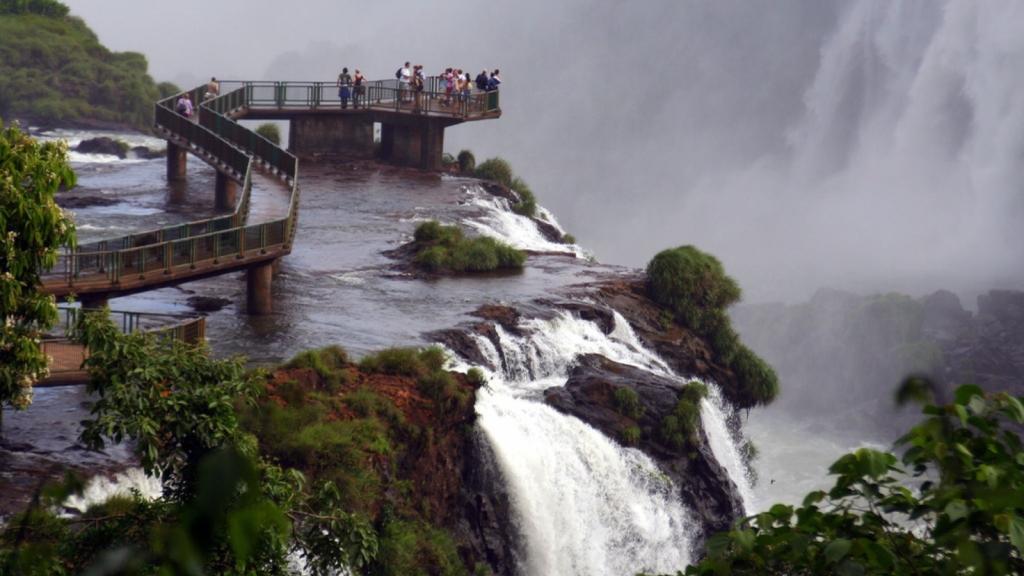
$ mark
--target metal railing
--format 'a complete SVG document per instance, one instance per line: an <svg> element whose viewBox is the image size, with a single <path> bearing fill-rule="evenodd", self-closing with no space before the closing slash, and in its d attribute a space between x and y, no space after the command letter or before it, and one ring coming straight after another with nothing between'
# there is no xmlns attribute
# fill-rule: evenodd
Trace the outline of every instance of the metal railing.
<svg viewBox="0 0 1024 576"><path fill-rule="evenodd" d="M190 344L196 344L205 340L205 318L170 314L146 313L123 311L108 311L120 332L128 334L138 331L154 333L160 338L167 338ZM51 375L81 371L82 364L89 356L88 348L67 338L87 312L95 312L99 310L66 307L58 308L59 320L40 344L41 351L50 358L49 365Z"/></svg>
<svg viewBox="0 0 1024 576"><path fill-rule="evenodd" d="M468 119L480 119L500 115L500 91L482 92L474 88L469 95L452 93L449 97L436 76L427 79L423 91L415 91L405 87L397 80L385 80L369 81L361 85L361 94L355 86L350 87L351 95L349 104L352 110L372 110L441 115L446 115ZM230 114L246 108L267 108L288 109L340 107L341 102L335 82L277 82L223 81L220 86L236 87L218 98L214 107L220 114Z"/></svg>
<svg viewBox="0 0 1024 576"><path fill-rule="evenodd" d="M156 274L169 274L181 268L195 269L199 265L209 262L220 264L222 260L264 253L273 248L288 248L294 240L298 209L297 160L291 154L218 112L221 106L228 107L241 96L227 94L210 101L211 107L199 99L204 88L200 87L188 92L198 104L196 109L201 121L214 127L216 131L181 115L172 109L181 94L159 101L156 106L157 127L186 142L197 152L207 154L222 167L244 176L243 198L231 216L200 221L89 243L72 252L59 255L55 266L43 274L43 280L62 281L70 286L88 283L116 284L126 279L144 280ZM252 176L254 157L278 170L290 180L292 188L288 214L285 218L248 225L251 202Z"/></svg>

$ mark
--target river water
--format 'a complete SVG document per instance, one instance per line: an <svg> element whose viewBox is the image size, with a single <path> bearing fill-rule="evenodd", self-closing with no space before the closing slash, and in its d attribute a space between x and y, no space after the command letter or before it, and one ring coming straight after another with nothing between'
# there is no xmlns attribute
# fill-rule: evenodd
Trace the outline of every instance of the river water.
<svg viewBox="0 0 1024 576"><path fill-rule="evenodd" d="M273 284L274 313L264 318L245 315L245 278L237 273L110 301L114 310L190 313L189 297L222 297L225 307L207 315L207 337L216 355L244 354L255 364L275 364L303 350L338 343L357 356L391 346L430 345L429 333L471 320L467 314L485 304L524 306L539 298L564 299L594 280L633 274L632 270L590 262L580 247L550 243L529 220L509 212L506 202L485 193L474 180L396 168L356 170L307 163L302 166L300 227L292 254L284 258ZM563 385L576 356L597 352L619 362L673 377L665 363L641 345L625 320L618 316L611 335L569 313L561 313L548 320L525 320L517 337L501 332L501 348L489 351L506 359L486 367L492 386L478 398L479 433L490 444L510 493L525 550L525 574L631 574L640 569L667 572L681 569L693 555L693 522L678 495L657 476L653 462L639 451L622 447L575 419L556 412L540 402L544 388ZM80 185L61 198L76 198L80 242L214 216L212 169L191 158L186 183L166 183L163 160L124 160L76 155L71 157ZM120 446L104 454L88 454L75 444L78 421L87 416L87 399L82 388L38 389L33 408L23 413L5 412L0 448L1 511L10 513L40 482L68 466L101 476L93 486L92 501L142 480L137 473L112 484L109 479L133 466L128 451ZM770 411L754 411L746 428L761 449L760 484L752 486L724 423L724 408L715 393L704 404L702 415L712 448L739 488L745 506L750 514L775 501L798 502L807 491L824 485L823 470L834 457L853 446ZM406 276L383 252L408 242L417 223L432 219L457 224L535 252L522 272L423 281ZM72 142L89 134L63 133ZM140 137L134 144L162 145ZM104 205L85 205L98 198Z"/></svg>

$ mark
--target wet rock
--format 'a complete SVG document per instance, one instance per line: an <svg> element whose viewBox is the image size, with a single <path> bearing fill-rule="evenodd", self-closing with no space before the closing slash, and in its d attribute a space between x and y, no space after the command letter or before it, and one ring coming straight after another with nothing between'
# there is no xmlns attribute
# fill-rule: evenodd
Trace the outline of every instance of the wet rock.
<svg viewBox="0 0 1024 576"><path fill-rule="evenodd" d="M623 430L636 425L642 432L642 437L637 447L656 461L662 473L673 481L683 500L695 513L702 530L702 537L730 529L733 521L743 515L743 507L736 487L723 467L717 462L702 430L700 446L688 454L660 442L657 433L662 419L674 410L678 401L678 386L676 382L634 367L617 363L600 355L588 354L579 358L564 387L549 388L545 393L545 402L562 412L576 417L620 442ZM615 410L614 392L623 387L635 390L645 411L636 421Z"/></svg>
<svg viewBox="0 0 1024 576"><path fill-rule="evenodd" d="M70 196L62 194L56 197L58 205L63 208L72 210L97 206L110 206L120 203L119 199L94 196Z"/></svg>
<svg viewBox="0 0 1024 576"><path fill-rule="evenodd" d="M230 299L206 296L190 296L187 300L188 305L197 312L204 313L209 313L216 312L233 303Z"/></svg>
<svg viewBox="0 0 1024 576"><path fill-rule="evenodd" d="M98 137L96 138L81 141L75 150L80 153L113 155L123 159L127 157L121 143L108 137Z"/></svg>
<svg viewBox="0 0 1024 576"><path fill-rule="evenodd" d="M487 320L491 320L506 327L514 327L519 321L521 314L514 308L506 306L489 305L485 305L469 314Z"/></svg>
<svg viewBox="0 0 1024 576"><path fill-rule="evenodd" d="M129 152L129 156L138 159L160 159L165 156L166 152L162 150L152 150L148 147L144 146L135 146Z"/></svg>
<svg viewBox="0 0 1024 576"><path fill-rule="evenodd" d="M523 541L514 521L509 497L504 488L506 484L494 461L493 453L485 441L475 434L467 438L461 490L458 502L461 514L454 528L454 534L468 545L461 552L466 566L474 566L484 563L490 566L496 576L516 576L521 550L516 544Z"/></svg>
<svg viewBox="0 0 1024 576"><path fill-rule="evenodd" d="M482 180L478 183L484 190L490 194L506 199L511 204L517 204L522 202L521 197L513 190L502 184L492 181Z"/></svg>
<svg viewBox="0 0 1024 576"><path fill-rule="evenodd" d="M562 232L554 225L542 219L535 217L531 217L532 222L533 221L541 235L551 242L556 243L561 243L562 239Z"/></svg>

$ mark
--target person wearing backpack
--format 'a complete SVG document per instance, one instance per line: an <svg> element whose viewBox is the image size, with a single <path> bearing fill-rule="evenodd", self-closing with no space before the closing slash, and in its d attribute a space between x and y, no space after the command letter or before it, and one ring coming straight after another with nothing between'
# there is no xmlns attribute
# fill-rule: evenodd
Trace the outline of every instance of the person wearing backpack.
<svg viewBox="0 0 1024 576"><path fill-rule="evenodd" d="M402 68L396 73L399 81L399 97L403 103L408 103L407 94L412 76L412 72L410 69L410 63L406 62L403 68Z"/></svg>
<svg viewBox="0 0 1024 576"><path fill-rule="evenodd" d="M341 101L341 109L347 109L351 93L350 87L352 83L352 79L347 67L344 67L342 73L338 76L337 85L339 89L338 95Z"/></svg>
<svg viewBox="0 0 1024 576"><path fill-rule="evenodd" d="M487 90L488 80L487 70L485 69L476 77L475 81L477 89L482 92Z"/></svg>
<svg viewBox="0 0 1024 576"><path fill-rule="evenodd" d="M177 112L187 118L190 118L193 112L193 105L190 99L189 92L184 92L177 102L176 107Z"/></svg>

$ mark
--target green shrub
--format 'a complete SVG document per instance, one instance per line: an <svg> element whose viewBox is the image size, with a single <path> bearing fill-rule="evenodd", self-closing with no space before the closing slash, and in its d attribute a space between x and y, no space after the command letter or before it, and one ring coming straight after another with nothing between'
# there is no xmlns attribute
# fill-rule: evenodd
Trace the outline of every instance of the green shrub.
<svg viewBox="0 0 1024 576"><path fill-rule="evenodd" d="M526 257L526 253L486 236L467 240L458 226L445 226L436 221L429 221L419 225L413 235L418 245L417 262L426 268L432 270L446 269L461 272L467 271L480 272L502 269L513 269L522 268Z"/></svg>
<svg viewBox="0 0 1024 576"><path fill-rule="evenodd" d="M419 354L419 358L429 372L442 370L445 364L449 360L449 355L440 346L433 346L423 349Z"/></svg>
<svg viewBox="0 0 1024 576"><path fill-rule="evenodd" d="M280 130L277 124L272 122L268 122L259 125L255 130L256 133L265 138L276 145L280 145L281 141L281 135Z"/></svg>
<svg viewBox="0 0 1024 576"><path fill-rule="evenodd" d="M486 387L488 382L484 372L480 369L475 367L469 369L466 374L467 382L475 388Z"/></svg>
<svg viewBox="0 0 1024 576"><path fill-rule="evenodd" d="M373 355L367 356L361 359L358 366L365 375L378 374L402 376L419 377L427 372L426 368L420 359L418 350L407 348L390 348Z"/></svg>
<svg viewBox="0 0 1024 576"><path fill-rule="evenodd" d="M703 318L707 311L721 311L741 298L741 291L735 281L726 275L720 261L712 255L703 252L692 246L688 245L662 251L649 262L646 270L649 292L654 301L670 309L683 321L702 332L699 326L694 326L694 321Z"/></svg>
<svg viewBox="0 0 1024 576"><path fill-rule="evenodd" d="M451 373L441 370L437 370L421 378L420 383L425 395L432 400L442 413L446 413L465 408L470 399L470 395L458 385Z"/></svg>
<svg viewBox="0 0 1024 576"><path fill-rule="evenodd" d="M638 420L642 416L646 409L640 402L639 397L636 391L627 387L621 387L616 390L614 396L615 409L621 414L634 420Z"/></svg>
<svg viewBox="0 0 1024 576"><path fill-rule="evenodd" d="M561 244L571 245L576 244L577 240L574 235L570 234L564 234L561 239Z"/></svg>
<svg viewBox="0 0 1024 576"><path fill-rule="evenodd" d="M687 446L694 448L700 444L699 432L701 428L701 402L708 394L706 386L700 382L692 381L679 389L679 400L674 410L662 419L659 429L659 434L666 443L680 451Z"/></svg>
<svg viewBox="0 0 1024 576"><path fill-rule="evenodd" d="M663 418L659 427L659 434L662 440L670 446L680 450L686 445L686 437L682 426L677 416L673 414L668 415Z"/></svg>
<svg viewBox="0 0 1024 576"><path fill-rule="evenodd" d="M774 369L745 345L740 344L729 368L736 374L741 384L741 392L744 398L751 401L753 405L767 405L774 401L778 396L780 388L777 374Z"/></svg>
<svg viewBox="0 0 1024 576"><path fill-rule="evenodd" d="M620 434L623 443L630 446L634 446L638 445L642 437L642 433L639 427L633 426L622 430Z"/></svg>
<svg viewBox="0 0 1024 576"><path fill-rule="evenodd" d="M461 172L466 173L473 173L476 168L476 162L474 154L470 150L464 149L458 153L457 160Z"/></svg>
<svg viewBox="0 0 1024 576"><path fill-rule="evenodd" d="M520 196L522 202L512 205L512 210L521 215L531 217L535 216L537 212L537 205L536 198L529 186L521 177L514 177L509 187L513 190Z"/></svg>
<svg viewBox="0 0 1024 576"><path fill-rule="evenodd" d="M181 93L184 91L179 86L171 82L159 82L156 86L162 100Z"/></svg>
<svg viewBox="0 0 1024 576"><path fill-rule="evenodd" d="M442 164L444 168L449 168L454 166L458 163L455 157L451 153L445 152L442 156Z"/></svg>
<svg viewBox="0 0 1024 576"><path fill-rule="evenodd" d="M319 350L312 350L301 352L284 364L283 368L294 369L310 369L323 378L328 378L337 370L347 364L349 360L347 353L341 346L333 345Z"/></svg>
<svg viewBox="0 0 1024 576"><path fill-rule="evenodd" d="M494 181L511 188L514 176L511 167L507 161L499 157L494 157L486 160L475 167L474 174L477 178Z"/></svg>
<svg viewBox="0 0 1024 576"><path fill-rule="evenodd" d="M405 419L404 413L396 407L391 400L373 392L369 387L364 386L345 395L341 398L355 413L364 418L371 417L379 417L391 422L404 423Z"/></svg>
<svg viewBox="0 0 1024 576"><path fill-rule="evenodd" d="M778 378L773 369L740 342L738 335L732 327L725 309L740 299L741 291L737 283L725 274L723 266L717 258L688 245L662 251L649 262L646 270L648 294L655 302L664 307L681 323L685 325L710 344L716 355L717 361L731 369L739 382L739 389L731 400L740 407L770 404L779 394Z"/></svg>

